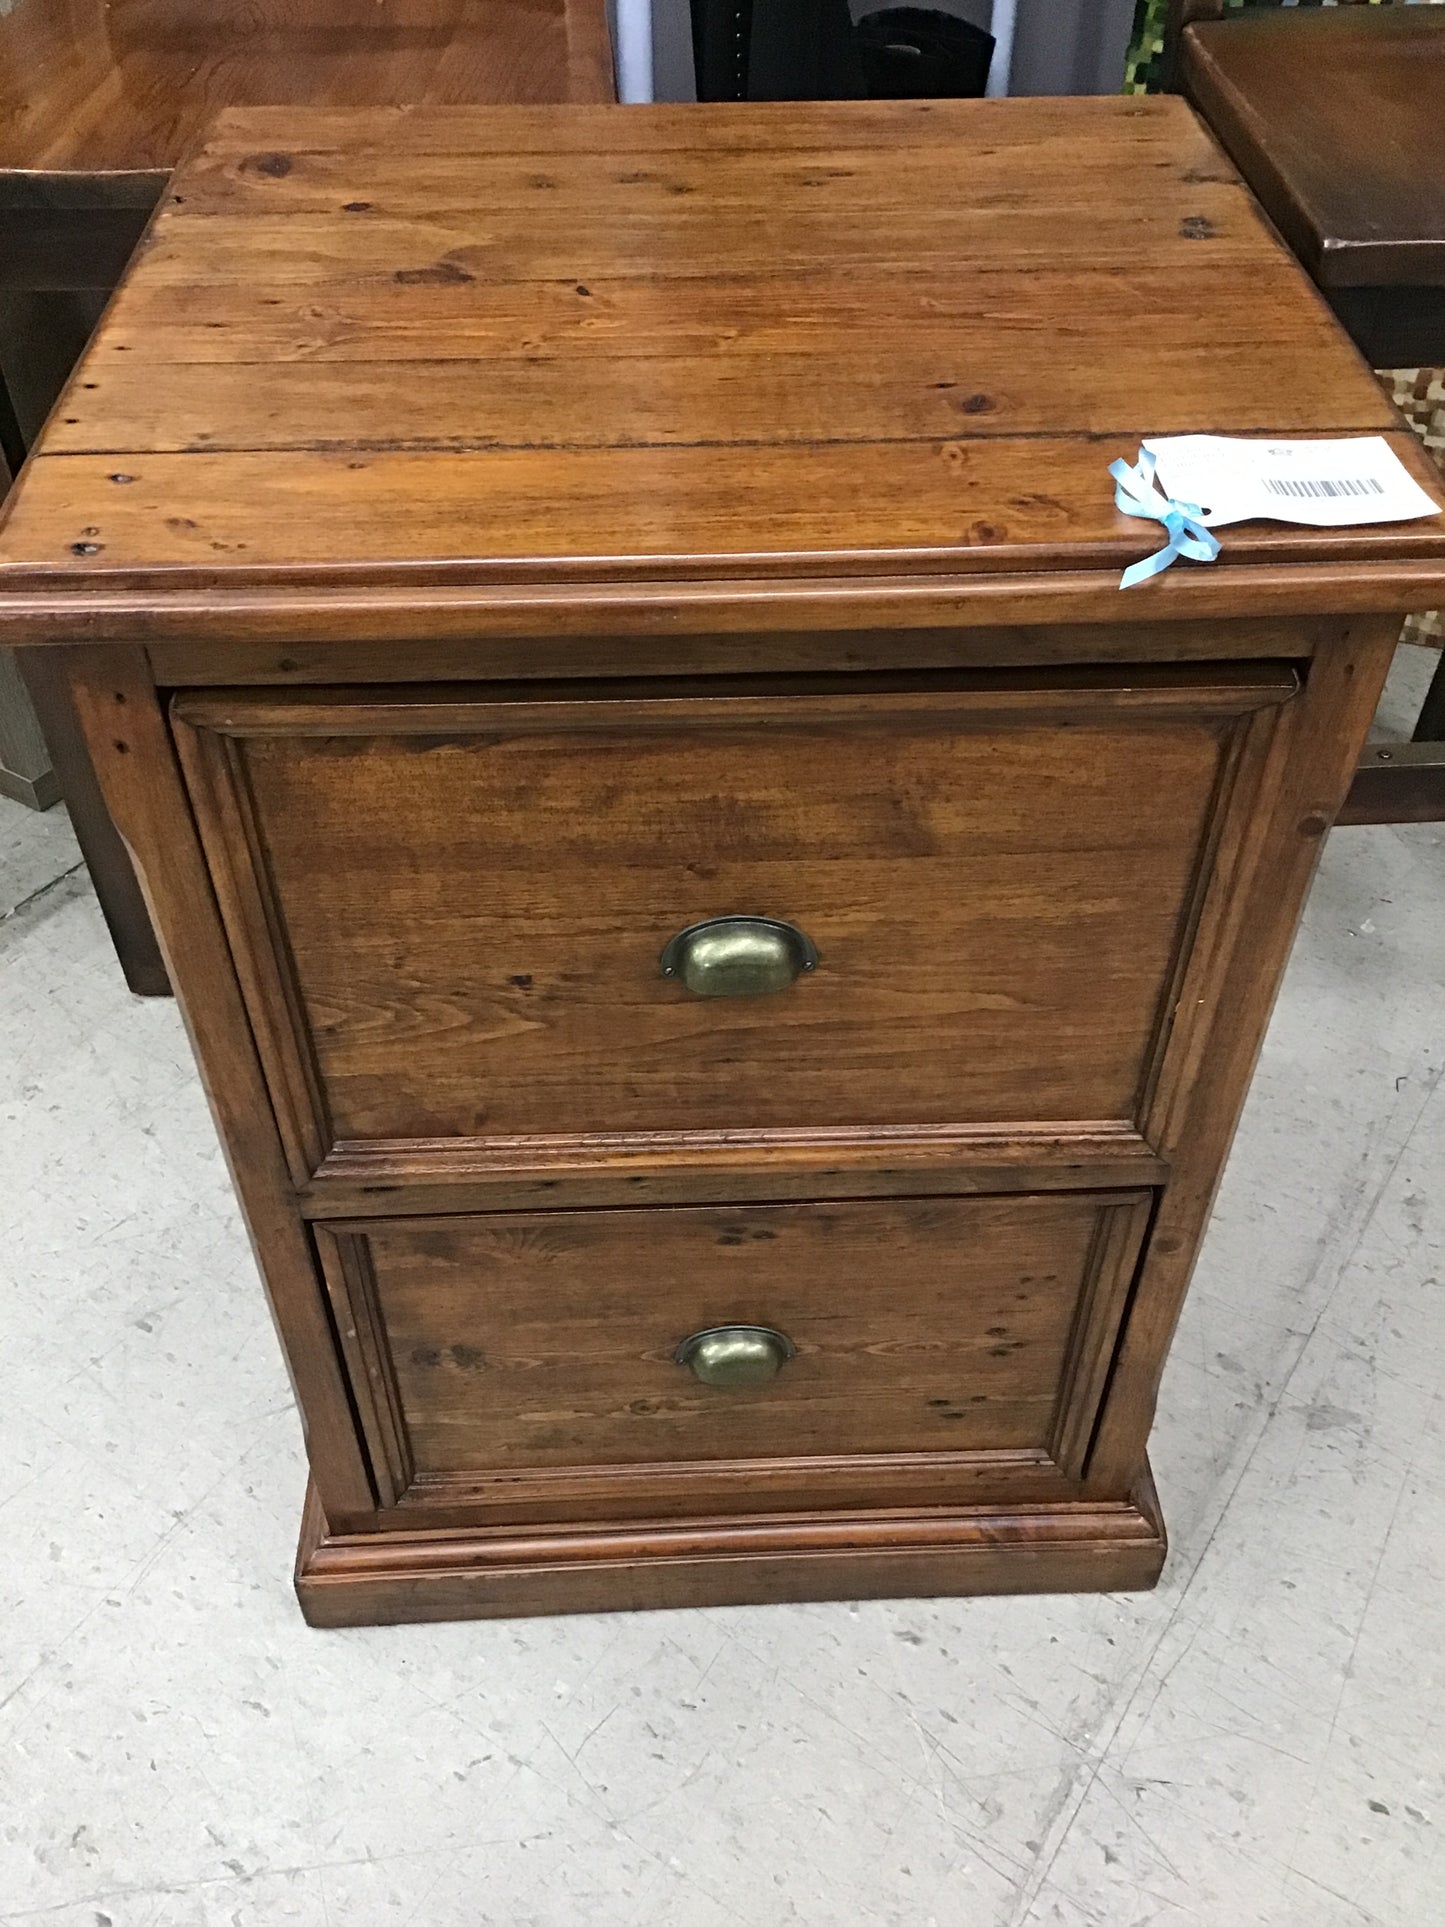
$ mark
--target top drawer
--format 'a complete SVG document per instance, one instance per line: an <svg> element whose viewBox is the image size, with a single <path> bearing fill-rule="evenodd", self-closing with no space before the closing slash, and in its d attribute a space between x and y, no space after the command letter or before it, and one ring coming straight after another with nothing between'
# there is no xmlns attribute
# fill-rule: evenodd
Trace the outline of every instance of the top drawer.
<svg viewBox="0 0 1445 1927"><path fill-rule="evenodd" d="M454 693L187 694L174 707L179 742L240 973L298 1175L309 1176L333 1149L405 1140L412 1165L430 1147L601 1134L622 1146L659 1133L761 1133L1133 1125L1159 1060L1222 824L1247 782L1293 679L1268 667L1140 676L1126 687L1083 675L1022 687L1004 677L936 688L795 686L789 693L489 699ZM669 939L693 925L727 916L786 921L816 949L817 964L771 994L697 995L658 962Z"/></svg>

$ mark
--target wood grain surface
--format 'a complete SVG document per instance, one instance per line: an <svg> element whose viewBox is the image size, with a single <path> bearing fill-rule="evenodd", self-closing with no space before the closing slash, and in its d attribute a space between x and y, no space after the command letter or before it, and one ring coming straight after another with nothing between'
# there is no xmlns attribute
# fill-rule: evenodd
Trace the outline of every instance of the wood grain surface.
<svg viewBox="0 0 1445 1927"><path fill-rule="evenodd" d="M1198 430L1263 434L1388 433L1428 487L1439 483L1210 138L1177 99L676 107L231 112L180 178L63 403L0 536L0 619L33 636L33 593L146 594L156 620L172 598L295 593L315 607L348 588L408 597L476 585L484 627L508 583L671 586L726 576L792 582L945 576L979 588L1000 575L1059 579L1063 603L1098 592L1156 539L1114 508L1106 465L1151 432ZM1338 531L1253 524L1226 536L1226 563L1248 570L1263 604L1292 568L1340 565L1374 607L1445 575L1445 521ZM1185 572L1117 602L1121 621L1192 612L1209 571ZM639 594L618 627L646 621Z"/></svg>
<svg viewBox="0 0 1445 1927"><path fill-rule="evenodd" d="M1316 659L1301 697L1282 717L1252 811L1234 827L1230 886L1208 980L1196 990L1198 1025L1188 1073L1160 1097L1146 1128L1171 1161L1171 1180L1161 1199L1089 1467L1096 1491L1112 1492L1133 1475L1145 1451L1163 1367L1306 897L1329 828L1341 809L1394 652L1398 631L1391 620L1365 620L1346 626Z"/></svg>
<svg viewBox="0 0 1445 1927"><path fill-rule="evenodd" d="M406 107L421 102L607 101L613 97L611 56L603 0L245 0L14 0L0 11L0 168L89 174L174 167L218 109L234 103Z"/></svg>
<svg viewBox="0 0 1445 1927"><path fill-rule="evenodd" d="M296 1568L296 1589L308 1624L325 1627L571 1612L949 1595L1142 1589L1157 1582L1167 1543L1147 1464L1123 1500L1064 1504L959 1505L901 1512L862 1511L829 1518L719 1520L522 1530L391 1531L360 1536L332 1529L313 1492L308 1493Z"/></svg>
<svg viewBox="0 0 1445 1927"><path fill-rule="evenodd" d="M1148 1194L1100 1194L643 1211L590 1211L331 1225L322 1241L342 1329L357 1332L351 1376L400 1496L470 1478L479 1519L490 1501L515 1502L522 1475L551 1468L631 1468L614 1486L613 1514L645 1516L671 1471L684 1472L689 1504L705 1511L712 1493L698 1482L709 1469L764 1472L754 1461L791 1460L794 1502L827 1504L848 1459L871 1457L886 1481L889 1457L942 1454L957 1481L956 1456L988 1454L1051 1462L1057 1451L1075 1477L1094 1421L1149 1205ZM768 1384L733 1389L703 1384L673 1354L689 1334L728 1324L764 1325L787 1336L797 1353ZM572 1479L557 1475L548 1501L532 1493L531 1516L568 1516ZM934 1499L926 1467L908 1463L899 1502ZM742 1478L731 1503L757 1504L757 1479ZM1109 1238L1113 1214L1124 1214L1117 1246Z"/></svg>
<svg viewBox="0 0 1445 1927"><path fill-rule="evenodd" d="M1056 684L912 692L881 687L543 703L191 696L176 705L179 740L279 1108L305 1178L340 1140L495 1140L535 1134L806 1132L812 1127L1133 1124L1208 871L1209 840L1227 806L1240 729L1293 694L1292 673L1221 668L1208 680L1141 674L1129 688L1086 675ZM817 971L770 997L700 999L659 975L659 952L677 930L730 913L779 917L803 928L822 954Z"/></svg>
<svg viewBox="0 0 1445 1927"><path fill-rule="evenodd" d="M328 1517L360 1525L369 1521L376 1497L362 1442L356 1430L311 1241L296 1217L283 1153L253 1040L167 727L142 651L80 649L51 653L46 669L65 684L106 805L139 876L193 1047L302 1410L312 1477L325 1500Z"/></svg>
<svg viewBox="0 0 1445 1927"><path fill-rule="evenodd" d="M406 671L422 683L537 680L667 678L681 672L696 676L899 671L1054 668L1076 665L1306 661L1338 631L1339 623L1238 619L1228 622L1178 620L1160 624L1101 623L1070 628L1035 623L854 629L800 628L747 634L711 634L674 625L648 634L537 632L529 635L417 639L404 652ZM236 636L223 652L204 641L152 642L148 652L159 686L184 690L216 685L295 687L394 683L400 658L394 645L248 641Z"/></svg>
<svg viewBox="0 0 1445 1927"><path fill-rule="evenodd" d="M607 101L613 98L611 49L603 0L226 0L0 0L0 396L15 400L15 433L3 438L14 454L40 429L134 249L173 168L218 108L230 102ZM145 994L161 994L168 983L124 850L96 799L96 783L58 690L45 719L70 810L130 987Z"/></svg>
<svg viewBox="0 0 1445 1927"><path fill-rule="evenodd" d="M1445 194L1441 190L1441 154L1445 133L1445 18L1433 7L1345 7L1307 17L1262 8L1247 17L1194 27L1183 35L1181 79L1298 254L1324 287L1445 286Z"/></svg>

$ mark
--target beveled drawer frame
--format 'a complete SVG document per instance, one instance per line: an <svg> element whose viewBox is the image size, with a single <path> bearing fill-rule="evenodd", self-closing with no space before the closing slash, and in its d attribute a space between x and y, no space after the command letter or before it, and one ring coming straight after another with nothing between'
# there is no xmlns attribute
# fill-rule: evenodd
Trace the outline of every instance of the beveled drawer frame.
<svg viewBox="0 0 1445 1927"><path fill-rule="evenodd" d="M1301 686L1294 666L1271 660L1123 672L1113 668L795 679L710 679L637 687L624 682L515 688L313 689L294 697L270 690L209 690L172 699L172 724L295 1184L311 1217L347 1216L366 1209L461 1210L494 1194L591 1183L645 1187L659 1200L711 1192L712 1179L753 1170L746 1194L756 1196L759 1165L769 1186L827 1185L874 1190L913 1181L928 1189L965 1165L1016 1174L1025 1187L1151 1181L1160 1176L1159 1125L1186 1082L1210 1018L1209 984L1241 840L1279 718ZM1131 1118L966 1126L810 1128L338 1141L332 1131L241 748L248 737L484 734L488 732L747 723L775 718L780 693L832 726L868 721L881 695L896 709L939 716L952 696L967 721L1126 712L1148 721L1187 718L1216 725L1224 742L1219 774Z"/></svg>
<svg viewBox="0 0 1445 1927"><path fill-rule="evenodd" d="M951 1450L571 1466L419 1477L415 1470L367 1239L396 1219L345 1220L312 1229L381 1506L378 1523L403 1531L441 1525L544 1523L592 1518L609 1520L886 1507L966 1505L981 1492L1008 1492L1023 1504L1077 1497L1154 1199L1151 1191L1084 1193L1098 1207L1047 1448L1040 1450ZM447 1217L407 1220L416 1231L452 1229L461 1220Z"/></svg>

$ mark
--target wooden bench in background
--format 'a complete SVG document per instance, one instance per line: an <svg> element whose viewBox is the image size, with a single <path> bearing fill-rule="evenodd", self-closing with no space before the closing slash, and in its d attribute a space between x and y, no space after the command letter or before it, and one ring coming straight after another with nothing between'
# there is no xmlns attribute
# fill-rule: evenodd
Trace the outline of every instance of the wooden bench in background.
<svg viewBox="0 0 1445 1927"><path fill-rule="evenodd" d="M67 377L151 216L170 171L218 109L230 105L387 106L610 101L615 95L604 0L212 0L17 0L0 18L0 454L16 468ZM168 982L127 853L111 823L63 698L38 675L30 682L50 751L129 984L142 994L165 994ZM8 656L0 664L0 703L16 674Z"/></svg>

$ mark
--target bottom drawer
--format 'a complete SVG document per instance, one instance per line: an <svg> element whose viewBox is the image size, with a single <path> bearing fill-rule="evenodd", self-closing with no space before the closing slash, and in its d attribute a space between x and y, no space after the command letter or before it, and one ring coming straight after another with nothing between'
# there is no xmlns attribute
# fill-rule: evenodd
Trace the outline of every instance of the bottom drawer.
<svg viewBox="0 0 1445 1927"><path fill-rule="evenodd" d="M383 1503L416 1518L415 1507L460 1509L473 1519L655 1517L824 1505L920 1504L1053 1495L1080 1477L1147 1218L1149 1193L1120 1192L717 1207L592 1210L342 1223L315 1230Z"/></svg>

